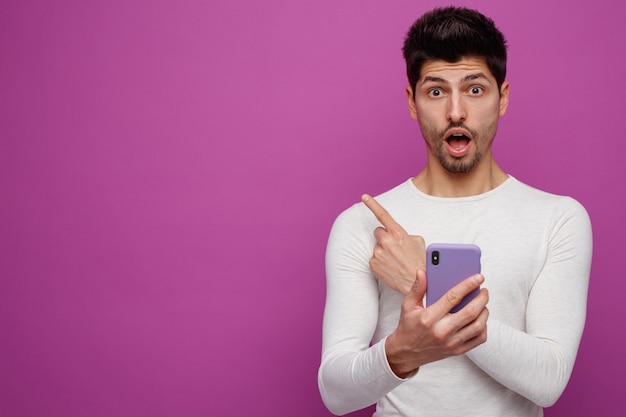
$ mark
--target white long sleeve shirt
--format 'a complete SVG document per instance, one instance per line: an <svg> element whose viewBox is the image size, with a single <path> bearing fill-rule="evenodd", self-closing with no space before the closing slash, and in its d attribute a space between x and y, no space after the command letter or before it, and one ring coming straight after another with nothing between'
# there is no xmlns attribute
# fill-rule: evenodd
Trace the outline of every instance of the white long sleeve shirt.
<svg viewBox="0 0 626 417"><path fill-rule="evenodd" d="M368 266L376 243L373 232L380 225L368 209L359 202L338 216L331 231L326 254L327 296L324 315L322 356L318 381L322 399L334 414L344 414L377 403L376 416L446 417L457 416L499 416L516 417L543 416L543 407L552 405L564 390L572 371L584 325L592 246L591 226L586 210L572 198L545 193L509 177L502 185L484 194L460 198L444 198L429 196L419 191L410 180L376 198L409 234L422 235L427 243L475 243L481 248L482 273L490 296L487 342L464 355L452 357L422 366L417 374L407 379L398 378L390 369L384 350L385 339L397 327L403 295L379 282Z"/></svg>

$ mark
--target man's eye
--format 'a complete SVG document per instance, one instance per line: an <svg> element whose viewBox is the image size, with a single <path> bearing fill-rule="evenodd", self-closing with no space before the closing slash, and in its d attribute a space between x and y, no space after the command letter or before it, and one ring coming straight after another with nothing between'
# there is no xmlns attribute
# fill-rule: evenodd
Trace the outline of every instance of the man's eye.
<svg viewBox="0 0 626 417"><path fill-rule="evenodd" d="M437 88L433 88L428 91L428 95L432 97L439 97L444 94L443 93L441 89Z"/></svg>
<svg viewBox="0 0 626 417"><path fill-rule="evenodd" d="M481 94L484 90L482 87L478 86L474 86L469 89L469 93L472 95L476 95Z"/></svg>

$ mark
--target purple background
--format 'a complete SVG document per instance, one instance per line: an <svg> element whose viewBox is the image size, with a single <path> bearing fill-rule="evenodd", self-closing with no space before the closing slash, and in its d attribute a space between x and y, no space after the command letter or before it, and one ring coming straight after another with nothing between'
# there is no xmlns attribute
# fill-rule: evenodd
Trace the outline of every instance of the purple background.
<svg viewBox="0 0 626 417"><path fill-rule="evenodd" d="M26 0L2 3L0 15L0 414L10 416L329 416L318 396L316 375L321 346L321 320L325 291L323 257L329 228L336 215L365 193L380 193L416 174L424 162L423 143L416 124L409 118L404 95L406 80L400 50L404 33L415 18L438 2L432 1L313 0L309 1L69 1ZM617 416L625 414L621 385L626 372L623 275L625 118L624 1L507 1L458 2L479 9L494 19L509 39L510 107L500 126L494 152L504 169L522 181L555 193L572 195L588 208L594 227L594 253L586 330L572 379L560 402L546 412L547 416Z"/></svg>

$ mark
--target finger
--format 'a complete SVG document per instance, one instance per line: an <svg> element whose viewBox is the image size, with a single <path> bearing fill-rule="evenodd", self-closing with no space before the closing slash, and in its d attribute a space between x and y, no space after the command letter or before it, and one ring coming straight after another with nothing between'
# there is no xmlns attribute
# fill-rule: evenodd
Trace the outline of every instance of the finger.
<svg viewBox="0 0 626 417"><path fill-rule="evenodd" d="M374 230L373 234L379 244L380 242L388 232L384 227L378 227Z"/></svg>
<svg viewBox="0 0 626 417"><path fill-rule="evenodd" d="M443 316L462 301L464 297L480 286L484 281L484 276L477 274L466 279L449 290L436 302L432 306L435 311ZM486 305L487 297L484 297L483 301ZM485 290L482 295L486 294Z"/></svg>
<svg viewBox="0 0 626 417"><path fill-rule="evenodd" d="M416 280L414 284L414 289L416 292L416 297L418 297L418 304L423 307L424 299L427 287L427 278L426 273L424 269L418 269L416 273Z"/></svg>
<svg viewBox="0 0 626 417"><path fill-rule="evenodd" d="M480 334L486 330L487 324L487 320L489 315L489 311L487 307L483 305L473 316L473 320L467 324L462 328L458 330L458 335L463 337L464 340L468 340Z"/></svg>
<svg viewBox="0 0 626 417"><path fill-rule="evenodd" d="M489 294L487 288L481 288L477 295L465 306L464 306L462 310L465 310L470 317L477 317L483 309L484 310L489 300Z"/></svg>
<svg viewBox="0 0 626 417"><path fill-rule="evenodd" d="M459 331L458 336L464 340L464 350L467 351L483 343L487 340L488 334L487 319L488 321L489 311L484 307L482 311L477 319Z"/></svg>
<svg viewBox="0 0 626 417"><path fill-rule="evenodd" d="M426 282L426 275L424 269L419 269L416 273L416 278L410 290L407 294L405 298L411 306L417 306L423 308L423 301L426 290L427 283Z"/></svg>
<svg viewBox="0 0 626 417"><path fill-rule="evenodd" d="M382 206L372 197L366 194L362 195L362 201L370 210L374 214L378 220L387 230L391 232L396 231L405 231L391 216L386 209Z"/></svg>

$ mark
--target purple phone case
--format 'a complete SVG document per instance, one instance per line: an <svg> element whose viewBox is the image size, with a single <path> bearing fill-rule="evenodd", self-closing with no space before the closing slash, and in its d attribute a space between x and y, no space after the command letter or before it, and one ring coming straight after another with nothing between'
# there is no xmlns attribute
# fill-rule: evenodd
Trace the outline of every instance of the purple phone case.
<svg viewBox="0 0 626 417"><path fill-rule="evenodd" d="M435 243L428 246L427 251L427 289L426 298L427 306L433 304L440 298L451 288L465 279L480 272L481 268L480 258L481 254L480 248L476 245L472 244L439 244ZM453 313L461 309L475 297L477 296L480 290L477 288L469 294L455 307L450 311ZM439 260L438 265L433 265L433 251L439 251Z"/></svg>

